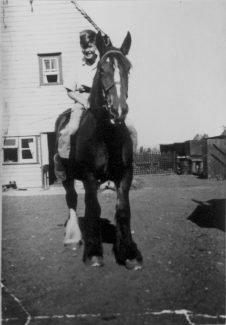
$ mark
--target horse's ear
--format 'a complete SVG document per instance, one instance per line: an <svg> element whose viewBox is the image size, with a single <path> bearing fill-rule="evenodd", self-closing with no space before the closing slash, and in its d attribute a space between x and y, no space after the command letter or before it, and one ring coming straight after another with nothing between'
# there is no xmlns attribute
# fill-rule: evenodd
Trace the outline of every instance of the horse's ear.
<svg viewBox="0 0 226 325"><path fill-rule="evenodd" d="M109 48L112 46L110 39L107 35L102 35L100 31L97 33L96 40L96 45L98 50L100 54L101 57L108 49Z"/></svg>
<svg viewBox="0 0 226 325"><path fill-rule="evenodd" d="M130 32L127 32L127 34L124 40L120 49L124 55L127 55L129 52L131 44L132 41Z"/></svg>

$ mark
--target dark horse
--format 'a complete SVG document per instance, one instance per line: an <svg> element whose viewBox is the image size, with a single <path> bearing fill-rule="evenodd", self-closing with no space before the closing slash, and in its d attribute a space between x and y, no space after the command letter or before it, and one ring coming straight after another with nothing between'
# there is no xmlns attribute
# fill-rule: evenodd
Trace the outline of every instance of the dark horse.
<svg viewBox="0 0 226 325"><path fill-rule="evenodd" d="M83 235L84 245L83 261L88 265L99 266L103 265L103 254L100 219L101 209L98 201L97 192L100 184L110 180L116 184L117 198L115 218L116 222L116 238L113 249L117 262L131 269L139 269L142 265L142 256L132 238L130 224L131 211L130 213L129 192L133 175L133 168L132 164L133 154L132 140L124 121L129 108L126 102L128 90L128 76L131 65L126 56L129 51L131 43L130 32L126 36L120 49L113 47L110 41L98 33L96 43L100 56L90 96L90 108L83 113L78 131L71 138L71 147L69 159L61 159L67 175L63 185L66 191L66 200L70 211L68 220L66 225L65 244L79 242L81 238L76 212L77 200L77 194L74 188L74 179L82 180L85 191L85 210ZM58 137L60 131L66 124L70 115L70 111L66 111L57 118L56 125L56 130Z"/></svg>

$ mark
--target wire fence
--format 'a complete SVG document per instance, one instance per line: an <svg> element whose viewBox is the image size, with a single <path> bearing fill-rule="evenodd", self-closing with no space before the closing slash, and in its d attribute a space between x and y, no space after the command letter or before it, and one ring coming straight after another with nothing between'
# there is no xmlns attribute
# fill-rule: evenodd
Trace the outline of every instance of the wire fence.
<svg viewBox="0 0 226 325"><path fill-rule="evenodd" d="M174 153L161 154L160 152L150 152L152 153L148 153L136 154L134 155L133 170L134 175L155 174L172 174L176 172L176 157Z"/></svg>

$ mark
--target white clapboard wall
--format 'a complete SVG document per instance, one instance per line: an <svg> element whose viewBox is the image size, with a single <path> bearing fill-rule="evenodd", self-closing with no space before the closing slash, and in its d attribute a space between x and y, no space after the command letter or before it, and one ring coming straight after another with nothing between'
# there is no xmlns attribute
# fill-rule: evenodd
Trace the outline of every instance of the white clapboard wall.
<svg viewBox="0 0 226 325"><path fill-rule="evenodd" d="M79 44L79 32L83 29L92 27L76 9L70 0L33 0L33 12L29 0L5 0L1 2L1 38L2 60L2 102L3 106L2 113L2 130L3 136L25 136L34 135L38 136L42 133L54 131L54 125L57 115L63 111L71 105L71 101L67 96L65 90L62 85L53 85L41 86L40 83L38 54L51 53L62 53L62 59L63 81L71 71L73 71L77 62L81 59L81 52ZM41 186L41 152L37 164L16 165L3 165L2 172L2 179L4 184L11 180L16 180L23 186L26 182L26 186Z"/></svg>

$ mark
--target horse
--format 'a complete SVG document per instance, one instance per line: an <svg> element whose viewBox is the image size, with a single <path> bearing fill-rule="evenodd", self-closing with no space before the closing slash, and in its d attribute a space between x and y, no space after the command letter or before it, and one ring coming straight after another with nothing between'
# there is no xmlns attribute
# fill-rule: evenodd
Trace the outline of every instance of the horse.
<svg viewBox="0 0 226 325"><path fill-rule="evenodd" d="M101 209L98 199L98 191L100 184L109 181L114 182L117 195L115 218L115 229L116 233L113 251L117 263L127 268L136 270L142 268L142 256L132 237L130 224L131 214L129 198L129 193L133 176L133 146L129 131L125 123L125 118L128 112L128 105L126 101L128 96L128 80L131 64L127 57L131 44L131 36L128 32L120 48L114 47L109 38L103 37L99 31L96 37L96 45L100 56L90 95L90 108L85 111L81 118L78 130L71 137L71 146L69 159L60 158L66 173L66 179L62 182L66 192L66 200L69 211L69 216L65 228L64 244L78 243L83 239L84 243L83 262L91 266L103 266L103 253L101 229ZM76 213L77 200L78 196L74 187L74 180L79 180L83 182L85 193L85 212L82 235L79 226L78 217ZM60 115L56 122L56 134L59 138L60 131L68 122L70 114L70 109Z"/></svg>

